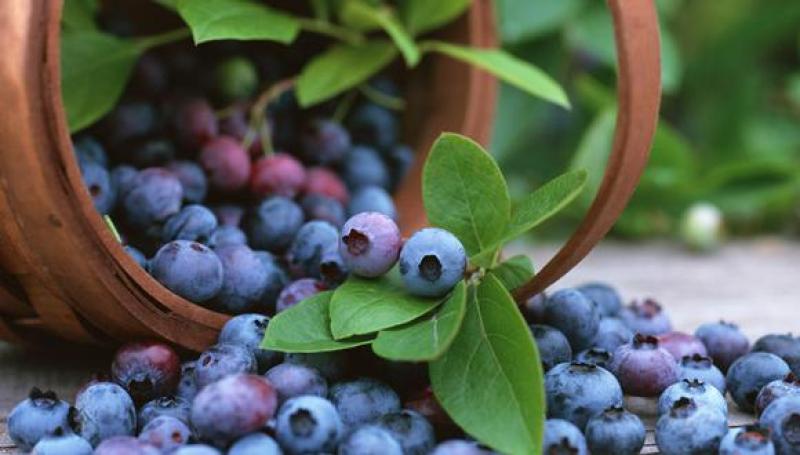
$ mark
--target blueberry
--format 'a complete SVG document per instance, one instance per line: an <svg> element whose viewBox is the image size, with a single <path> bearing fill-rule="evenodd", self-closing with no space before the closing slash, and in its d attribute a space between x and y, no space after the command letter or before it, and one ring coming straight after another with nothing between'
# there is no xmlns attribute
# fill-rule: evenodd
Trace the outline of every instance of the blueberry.
<svg viewBox="0 0 800 455"><path fill-rule="evenodd" d="M405 178L408 173L411 169L415 158L415 154L411 148L403 144L397 144L384 151L385 159L391 175L392 190L397 188Z"/></svg>
<svg viewBox="0 0 800 455"><path fill-rule="evenodd" d="M7 426L8 433L14 443L23 451L29 451L43 438L49 436L61 436L72 432L74 424L74 411L67 402L58 399L55 393L51 391L43 392L37 388L33 388L30 393L28 398L16 405L9 415Z"/></svg>
<svg viewBox="0 0 800 455"><path fill-rule="evenodd" d="M328 197L336 200L345 206L350 198L349 191L339 176L334 172L329 169L322 167L313 167L308 169L305 189L305 193L311 195L318 195Z"/></svg>
<svg viewBox="0 0 800 455"><path fill-rule="evenodd" d="M347 125L352 134L353 140L356 143L371 145L383 149L389 147L397 141L398 133L398 129L397 120L391 111L374 103L365 103L358 107L352 114L348 120Z"/></svg>
<svg viewBox="0 0 800 455"><path fill-rule="evenodd" d="M699 406L692 398L683 397L674 403L671 409L660 417L657 422L655 432L656 442L661 453L665 455L681 455L693 453L717 453L721 441L727 432L727 421L725 416L715 408Z"/></svg>
<svg viewBox="0 0 800 455"><path fill-rule="evenodd" d="M654 337L637 334L630 344L622 345L614 351L611 368L626 394L644 397L653 397L658 396L668 387L678 381L679 368L675 360L669 352L659 347L658 340Z"/></svg>
<svg viewBox="0 0 800 455"><path fill-rule="evenodd" d="M304 365L315 369L329 381L335 381L341 378L347 370L349 356L343 351L333 351L331 352L309 353L289 353L285 355L285 363Z"/></svg>
<svg viewBox="0 0 800 455"><path fill-rule="evenodd" d="M640 453L645 441L645 428L639 417L617 406L609 408L591 418L587 424L585 434L588 447L591 453L595 455L636 455Z"/></svg>
<svg viewBox="0 0 800 455"><path fill-rule="evenodd" d="M588 298L597 304L599 310L602 316L607 317L614 317L619 313L622 307L622 301L618 292L611 286L605 283L587 283L577 288L577 290L584 294Z"/></svg>
<svg viewBox="0 0 800 455"><path fill-rule="evenodd" d="M593 346L613 352L618 347L631 341L634 334L621 319L614 317L604 317L599 321L598 330L592 342Z"/></svg>
<svg viewBox="0 0 800 455"><path fill-rule="evenodd" d="M274 439L262 433L253 433L239 439L232 445L228 451L228 455L282 455L282 451Z"/></svg>
<svg viewBox="0 0 800 455"><path fill-rule="evenodd" d="M178 179L170 172L162 168L147 168L137 173L132 183L130 189L121 201L126 220L131 227L151 235L155 234L162 223L180 210L183 193L182 187Z"/></svg>
<svg viewBox="0 0 800 455"><path fill-rule="evenodd" d="M349 217L364 212L379 212L395 220L398 220L398 213L391 196L385 189L377 186L369 186L358 189L351 197L347 210Z"/></svg>
<svg viewBox="0 0 800 455"><path fill-rule="evenodd" d="M762 387L773 381L784 378L790 371L788 365L779 357L773 354L760 352L745 355L737 359L730 367L726 376L726 383L731 396L739 408L745 412L753 412L757 396Z"/></svg>
<svg viewBox="0 0 800 455"><path fill-rule="evenodd" d="M462 244L454 235L445 230L437 228L425 228L413 234L404 244L400 253L400 272L406 288L411 294L428 297L438 297L447 293L463 278L467 262L466 253Z"/></svg>
<svg viewBox="0 0 800 455"><path fill-rule="evenodd" d="M549 370L560 363L569 362L572 358L572 351L569 343L565 336L558 330L549 326L544 325L532 324L530 328L537 346L542 364L543 369L545 372Z"/></svg>
<svg viewBox="0 0 800 455"><path fill-rule="evenodd" d="M544 321L544 312L547 296L545 292L541 292L526 300L521 307L521 310L525 318L529 323L536 324L542 324Z"/></svg>
<svg viewBox="0 0 800 455"><path fill-rule="evenodd" d="M155 109L152 105L145 102L137 101L120 103L103 121L104 133L106 141L110 145L112 149L131 141L149 136L155 131L158 125L158 115Z"/></svg>
<svg viewBox="0 0 800 455"><path fill-rule="evenodd" d="M190 444L179 448L175 451L170 454L172 455L222 455L222 452L211 446L203 444Z"/></svg>
<svg viewBox="0 0 800 455"><path fill-rule="evenodd" d="M139 250L129 245L125 245L123 248L137 263L141 267L147 270L149 267L148 261L144 254Z"/></svg>
<svg viewBox="0 0 800 455"><path fill-rule="evenodd" d="M575 354L575 361L594 365L609 370L613 357L613 353L601 348L590 348Z"/></svg>
<svg viewBox="0 0 800 455"><path fill-rule="evenodd" d="M672 327L670 319L664 311L659 303L652 299L646 299L642 301L634 301L630 305L623 307L619 314L620 319L634 332L646 335L659 335L671 331Z"/></svg>
<svg viewBox="0 0 800 455"><path fill-rule="evenodd" d="M706 347L709 356L713 359L715 364L722 372L726 372L731 364L738 358L746 354L750 351L750 345L748 339L738 328L735 324L720 321L719 323L702 324L695 332L695 336L701 340Z"/></svg>
<svg viewBox="0 0 800 455"><path fill-rule="evenodd" d="M162 166L175 158L175 149L172 143L165 139L155 138L138 141L130 146L128 151L126 157L130 163L140 168L145 167Z"/></svg>
<svg viewBox="0 0 800 455"><path fill-rule="evenodd" d="M118 165L111 170L110 177L112 185L118 201L123 201L128 192L134 187L138 170L131 166L125 165Z"/></svg>
<svg viewBox="0 0 800 455"><path fill-rule="evenodd" d="M306 185L307 175L304 167L297 159L285 153L278 153L260 159L254 164L250 181L250 190L253 195L260 197L275 195L290 198L296 197Z"/></svg>
<svg viewBox="0 0 800 455"><path fill-rule="evenodd" d="M181 240L176 240L165 245L158 251L150 263L150 271L154 278L177 295L196 303L202 303L211 299L219 293L223 283L223 266L218 256L209 248L196 242Z"/></svg>
<svg viewBox="0 0 800 455"><path fill-rule="evenodd" d="M140 429L156 418L162 416L166 416L173 417L188 423L191 406L191 401L177 396L165 395L154 399L144 404L140 409L137 416L137 424Z"/></svg>
<svg viewBox="0 0 800 455"><path fill-rule="evenodd" d="M400 443L404 454L411 455L420 455L427 454L435 446L435 437L433 428L426 418L417 412L411 410L405 409L400 411L395 412L384 415L378 420L377 425L387 431Z"/></svg>
<svg viewBox="0 0 800 455"><path fill-rule="evenodd" d="M724 396L726 392L726 388L725 377L722 373L713 363L710 357L706 357L695 354L695 355L681 359L679 379L687 379L691 380L696 379L700 380L717 388Z"/></svg>
<svg viewBox="0 0 800 455"><path fill-rule="evenodd" d="M719 451L719 455L775 455L775 449L770 437L770 431L757 425L747 425L743 427L731 428L723 438L720 444Z"/></svg>
<svg viewBox="0 0 800 455"><path fill-rule="evenodd" d="M348 434L340 444L338 448L338 455L402 455L403 451L398 441L387 431L375 425L367 425L360 427Z"/></svg>
<svg viewBox="0 0 800 455"><path fill-rule="evenodd" d="M179 143L186 149L193 152L218 135L218 125L216 115L213 109L206 100L196 98L186 100L179 105L175 111L173 120L173 124Z"/></svg>
<svg viewBox="0 0 800 455"><path fill-rule="evenodd" d="M280 361L282 357L280 353L263 349L260 346L270 319L269 317L259 314L243 314L231 318L223 327L220 333L218 341L221 344L235 344L240 345L248 349L254 356L257 362L259 372L263 372Z"/></svg>
<svg viewBox="0 0 800 455"><path fill-rule="evenodd" d="M112 211L116 202L116 196L110 175L108 170L100 164L94 161L88 160L79 160L79 165L84 184L94 204L96 210L102 214L107 214Z"/></svg>
<svg viewBox="0 0 800 455"><path fill-rule="evenodd" d="M334 121L323 119L314 119L305 126L300 138L300 142L303 158L307 161L327 165L334 164L340 162L351 148L351 142L349 132L338 123Z"/></svg>
<svg viewBox="0 0 800 455"><path fill-rule="evenodd" d="M588 455L587 443L584 436L576 426L568 421L560 419L547 419L544 426L544 431L542 447L542 454L563 454Z"/></svg>
<svg viewBox="0 0 800 455"><path fill-rule="evenodd" d="M612 406L621 405L623 397L622 390L618 381L611 373L604 369L595 365L574 362L558 364L545 374L545 386L548 404L548 417L563 419L569 421L581 429L585 427L588 420L594 415Z"/></svg>
<svg viewBox="0 0 800 455"><path fill-rule="evenodd" d="M259 78L257 70L254 64L247 58L238 56L231 57L219 63L215 69L215 83L216 91L224 102L230 102L247 98L253 95L258 88L259 82Z"/></svg>
<svg viewBox="0 0 800 455"><path fill-rule="evenodd" d="M162 230L162 241L166 243L175 240L184 240L195 241L201 243L208 243L211 236L217 228L217 223L216 216L207 208L201 205L192 204L185 206L176 214L170 217L166 222Z"/></svg>
<svg viewBox="0 0 800 455"><path fill-rule="evenodd" d="M193 161L175 161L167 165L166 169L173 173L180 182L182 186L184 200L190 203L201 203L205 200L208 189L208 184L207 179L203 170L198 164Z"/></svg>
<svg viewBox="0 0 800 455"><path fill-rule="evenodd" d="M248 374L235 374L210 384L200 390L192 405L191 416L191 424L200 438L219 444L225 445L245 435L261 429L274 415L277 405L276 393L270 383L262 377Z"/></svg>
<svg viewBox="0 0 800 455"><path fill-rule="evenodd" d="M275 311L277 300L281 292L289 282L289 276L277 260L271 253L264 251L254 251L254 253L261 262L267 273L267 277L264 285L265 289L260 300L259 307L272 315Z"/></svg>
<svg viewBox="0 0 800 455"><path fill-rule="evenodd" d="M772 402L763 412L759 418L759 425L770 430L771 438L775 448L775 452L779 454L795 454L800 452L800 413L800 396L791 395L780 398Z"/></svg>
<svg viewBox="0 0 800 455"><path fill-rule="evenodd" d="M35 455L92 455L93 451L92 446L84 439L73 433L69 433L61 436L50 436L44 437L33 447L32 454Z"/></svg>
<svg viewBox="0 0 800 455"><path fill-rule="evenodd" d="M800 339L795 338L790 334L769 334L758 339L752 346L752 352L767 352L772 353L782 358L790 367L795 374L800 374Z"/></svg>
<svg viewBox="0 0 800 455"><path fill-rule="evenodd" d="M714 387L701 381L702 380L682 380L671 385L660 395L658 402L658 414L661 415L668 413L672 407L680 398L687 397L693 399L698 406L703 407L708 407L716 409L726 416L728 415L728 410L727 403L723 395Z"/></svg>
<svg viewBox="0 0 800 455"><path fill-rule="evenodd" d="M338 228L344 224L345 220L345 210L343 206L338 200L318 194L308 194L300 201L305 215L308 220L319 220L328 222Z"/></svg>
<svg viewBox="0 0 800 455"><path fill-rule="evenodd" d="M196 383L194 373L196 366L196 361L186 361L181 366L181 375L180 380L176 389L175 396L190 402L194 399L198 391L198 387Z"/></svg>
<svg viewBox="0 0 800 455"><path fill-rule="evenodd" d="M330 398L337 410L344 424L349 428L354 428L360 425L373 422L382 416L390 413L400 411L401 405L399 397L389 386L370 378L361 378L352 381L335 384L330 388Z"/></svg>
<svg viewBox="0 0 800 455"><path fill-rule="evenodd" d="M257 364L252 352L247 347L236 344L217 344L209 348L200 355L195 365L194 375L198 389L202 391L203 388L226 377L239 373L255 373L257 370Z"/></svg>
<svg viewBox="0 0 800 455"><path fill-rule="evenodd" d="M166 344L158 342L133 342L122 346L116 353L111 368L111 374L113 381L125 388L136 403L141 404L160 396L172 393L177 386L180 376L180 360L176 352Z"/></svg>
<svg viewBox="0 0 800 455"><path fill-rule="evenodd" d="M132 436L114 436L104 440L95 448L94 455L158 455L162 452L157 448Z"/></svg>
<svg viewBox="0 0 800 455"><path fill-rule="evenodd" d="M344 224L339 249L341 255L348 267L353 273L365 277L378 277L389 271L397 261L402 243L402 239L399 229L394 221L385 215L375 212L363 212L352 217Z"/></svg>
<svg viewBox="0 0 800 455"><path fill-rule="evenodd" d="M310 453L329 452L334 450L344 431L344 427L335 407L327 400L317 396L308 395L291 398L280 407L276 419L276 438L283 448L292 453Z"/></svg>
<svg viewBox="0 0 800 455"><path fill-rule="evenodd" d="M569 341L574 352L578 352L590 346L598 331L600 316L597 305L577 290L568 288L560 290L550 295L545 304L544 319L545 323L561 331Z"/></svg>
<svg viewBox="0 0 800 455"><path fill-rule="evenodd" d="M377 151L371 148L362 146L356 146L346 155L342 164L342 177L350 189L357 190L366 187L376 186L385 189L391 188L391 179L388 168Z"/></svg>
<svg viewBox="0 0 800 455"><path fill-rule="evenodd" d="M473 441L455 439L451 439L438 444L431 453L431 455L490 455L494 453L482 448L480 445Z"/></svg>
<svg viewBox="0 0 800 455"><path fill-rule="evenodd" d="M800 380L791 372L782 379L773 381L762 387L757 396L754 406L755 415L759 416L769 404L781 397L791 395L796 396L800 396Z"/></svg>
<svg viewBox="0 0 800 455"><path fill-rule="evenodd" d="M139 435L139 440L149 444L159 449L164 453L168 453L181 446L187 444L192 434L192 432L185 421L171 416L163 415L155 418L146 424Z"/></svg>
<svg viewBox="0 0 800 455"><path fill-rule="evenodd" d="M136 410L132 399L124 389L115 383L105 382L100 382L87 386L76 399L76 405L80 427L79 434L95 447L102 441L113 436L132 436L136 429Z"/></svg>
<svg viewBox="0 0 800 455"><path fill-rule="evenodd" d="M695 355L706 356L707 352L705 346L700 339L692 335L676 331L670 331L657 336L660 346L672 354L676 361L680 361L683 357Z"/></svg>
<svg viewBox="0 0 800 455"><path fill-rule="evenodd" d="M214 248L222 248L232 246L247 245L248 240L244 232L238 227L230 225L217 226L217 229L213 232L208 240L208 245Z"/></svg>
<svg viewBox="0 0 800 455"><path fill-rule="evenodd" d="M209 185L219 191L229 193L242 189L247 185L251 172L251 162L248 154L235 139L227 136L219 136L204 145L198 157L199 163L207 173Z"/></svg>
<svg viewBox="0 0 800 455"><path fill-rule="evenodd" d="M84 136L74 142L74 151L79 162L86 161L94 162L107 169L109 165L109 159L103 147L95 138L88 136Z"/></svg>
<svg viewBox="0 0 800 455"><path fill-rule="evenodd" d="M291 398L302 395L313 395L323 397L328 397L328 385L326 379L315 369L306 365L287 363L282 363L272 367L265 374L265 376L275 388L280 404Z"/></svg>
<svg viewBox="0 0 800 455"><path fill-rule="evenodd" d="M276 307L276 312L280 312L296 304L325 290L326 288L322 282L311 278L303 278L289 283L281 292L277 300Z"/></svg>
<svg viewBox="0 0 800 455"><path fill-rule="evenodd" d="M321 268L324 254L338 250L339 230L330 223L323 221L311 221L304 224L300 229L288 250L287 255L291 272L303 277L322 278Z"/></svg>
<svg viewBox="0 0 800 455"><path fill-rule="evenodd" d="M250 243L254 248L263 249L275 253L280 253L288 247L298 231L303 224L304 216L302 209L293 201L284 197L274 196L263 200L247 218L247 232Z"/></svg>
<svg viewBox="0 0 800 455"><path fill-rule="evenodd" d="M217 218L218 224L221 226L230 226L239 227L245 212L244 208L242 206L233 204L223 204L212 207L212 210Z"/></svg>
<svg viewBox="0 0 800 455"><path fill-rule="evenodd" d="M244 245L233 245L215 249L223 267L223 284L221 289L214 299L213 304L214 308L230 314L239 314L257 309L266 290L267 278L267 270L263 263L250 248Z"/></svg>

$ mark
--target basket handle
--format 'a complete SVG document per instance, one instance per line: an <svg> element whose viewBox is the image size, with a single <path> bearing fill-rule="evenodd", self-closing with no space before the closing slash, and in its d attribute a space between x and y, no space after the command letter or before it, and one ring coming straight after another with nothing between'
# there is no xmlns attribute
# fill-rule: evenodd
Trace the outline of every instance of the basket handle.
<svg viewBox="0 0 800 455"><path fill-rule="evenodd" d="M562 248L532 279L514 292L515 299L521 303L545 289L564 275L585 257L609 231L623 211L634 191L646 165L658 118L661 91L659 26L654 0L607 0L614 22L618 67L618 112L612 150L601 186L589 210L579 226Z"/></svg>

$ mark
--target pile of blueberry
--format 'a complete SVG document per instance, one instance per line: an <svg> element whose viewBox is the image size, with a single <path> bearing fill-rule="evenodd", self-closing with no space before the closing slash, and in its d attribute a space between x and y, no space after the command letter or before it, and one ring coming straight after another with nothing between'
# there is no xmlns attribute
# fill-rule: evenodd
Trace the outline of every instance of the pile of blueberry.
<svg viewBox="0 0 800 455"><path fill-rule="evenodd" d="M298 108L291 83L279 78L290 73L299 56L259 51L248 44L221 42L189 50L179 46L143 56L120 104L96 125L72 138L84 181L98 211L112 219L129 254L157 280L178 295L213 310L233 314L256 312L270 315L306 295L341 283L349 272L338 248L340 230L348 217L365 212L379 212L394 220L398 216L390 194L408 171L414 157L410 148L398 142L399 122L395 111L364 98L341 99L309 109ZM386 76L379 76L369 82L371 88L385 96L399 97L398 85Z"/></svg>

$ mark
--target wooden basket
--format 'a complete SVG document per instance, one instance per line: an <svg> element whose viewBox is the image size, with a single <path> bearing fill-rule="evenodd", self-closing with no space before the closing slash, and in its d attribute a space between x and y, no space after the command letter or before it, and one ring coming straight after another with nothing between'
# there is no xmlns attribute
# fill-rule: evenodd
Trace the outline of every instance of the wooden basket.
<svg viewBox="0 0 800 455"><path fill-rule="evenodd" d="M85 189L72 150L61 99L59 43L61 0L4 0L0 6L0 39L6 44L0 66L0 99L3 107L0 122L0 339L32 345L55 340L92 344L112 344L132 339L161 338L188 349L201 350L215 341L218 331L228 317L184 300L164 288L136 264L117 243L97 213ZM608 231L626 204L645 165L657 119L660 94L660 70L657 19L652 0L608 0L615 22L619 67L619 107L614 146L603 184L585 220L552 261L530 282L516 291L519 302L548 286L579 262ZM420 193L420 175L424 154L441 131L457 131L484 143L488 142L495 103L496 83L484 73L446 58L431 58L415 75L409 89L408 132L406 139L419 153L416 166L396 197L404 231L411 231L425 224ZM496 44L491 0L475 0L468 13L444 32L447 39L485 48Z"/></svg>

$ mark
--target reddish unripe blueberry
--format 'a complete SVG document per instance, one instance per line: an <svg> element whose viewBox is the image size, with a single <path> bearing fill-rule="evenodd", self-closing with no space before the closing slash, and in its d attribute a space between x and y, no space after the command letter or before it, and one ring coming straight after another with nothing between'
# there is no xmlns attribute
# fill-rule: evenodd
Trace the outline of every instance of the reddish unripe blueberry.
<svg viewBox="0 0 800 455"><path fill-rule="evenodd" d="M704 344L696 337L692 335L677 331L671 331L657 336L660 346L672 354L676 361L680 361L684 356L692 356L696 354L702 356L706 356L707 352Z"/></svg>
<svg viewBox="0 0 800 455"><path fill-rule="evenodd" d="M277 394L268 380L262 377L250 374L236 374L222 379L203 388L194 399L191 414L191 422L198 435L203 439L224 445L244 435L261 429L274 416L277 405Z"/></svg>
<svg viewBox="0 0 800 455"><path fill-rule="evenodd" d="M670 319L664 311L659 303L652 299L646 299L642 301L635 301L620 311L619 316L633 332L645 335L659 335L671 331L672 327Z"/></svg>
<svg viewBox="0 0 800 455"><path fill-rule="evenodd" d="M790 395L800 395L800 380L793 373L789 373L782 379L770 382L761 389L758 394L756 399L754 409L757 417L774 401L782 397Z"/></svg>
<svg viewBox="0 0 800 455"><path fill-rule="evenodd" d="M201 147L210 140L218 135L218 125L216 116L210 104L205 100L196 98L186 100L178 105L174 113L173 124L179 143L185 148L192 151Z"/></svg>
<svg viewBox="0 0 800 455"><path fill-rule="evenodd" d="M399 229L394 221L386 215L375 212L363 212L352 217L343 226L341 240L339 244L339 251L347 266L353 273L365 277L377 277L383 275L397 262L402 244L402 239Z"/></svg>
<svg viewBox="0 0 800 455"><path fill-rule="evenodd" d="M262 158L254 164L250 178L250 192L257 197L263 197L269 195L278 195L293 198L297 196L305 186L307 177L305 169L297 159L285 153L276 153L276 154Z"/></svg>
<svg viewBox="0 0 800 455"><path fill-rule="evenodd" d="M329 197L337 200L346 206L349 201L350 196L346 186L339 176L329 169L322 167L312 167L307 170L307 176L305 190L305 194L317 194Z"/></svg>
<svg viewBox="0 0 800 455"><path fill-rule="evenodd" d="M737 359L750 351L750 344L748 339L739 329L735 324L730 323L723 321L716 323L710 323L701 325L695 332L695 336L701 340L706 347L708 354L722 372L726 372L731 364Z"/></svg>
<svg viewBox="0 0 800 455"><path fill-rule="evenodd" d="M235 139L225 136L221 136L205 144L200 153L199 162L209 176L209 182L212 187L223 192L233 192L245 187L250 176L251 170L251 162L247 153Z"/></svg>
<svg viewBox="0 0 800 455"><path fill-rule="evenodd" d="M171 394L175 389L180 378L181 363L177 353L169 346L163 343L151 341L129 343L123 346L116 352L111 368L113 380L125 388L137 404L141 404L160 396Z"/></svg>
<svg viewBox="0 0 800 455"><path fill-rule="evenodd" d="M322 282L311 278L304 278L292 282L283 289L278 298L276 305L276 312L280 312L296 304L325 290L326 288Z"/></svg>
<svg viewBox="0 0 800 455"><path fill-rule="evenodd" d="M629 395L645 397L656 397L669 386L678 381L680 371L677 362L670 353L659 346L658 341L655 337L637 334L631 343L620 346L615 352L612 359L611 368L623 389Z"/></svg>

